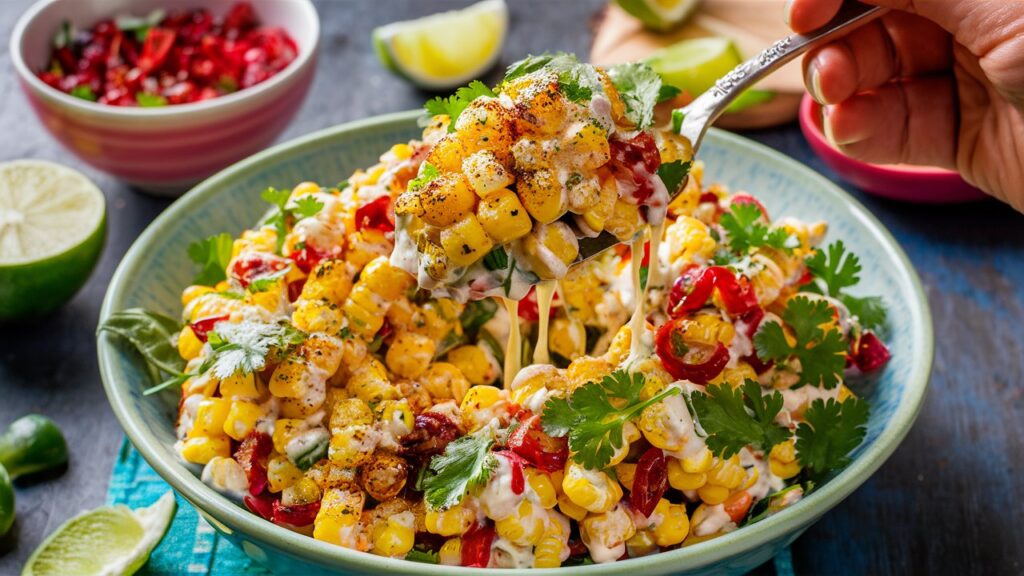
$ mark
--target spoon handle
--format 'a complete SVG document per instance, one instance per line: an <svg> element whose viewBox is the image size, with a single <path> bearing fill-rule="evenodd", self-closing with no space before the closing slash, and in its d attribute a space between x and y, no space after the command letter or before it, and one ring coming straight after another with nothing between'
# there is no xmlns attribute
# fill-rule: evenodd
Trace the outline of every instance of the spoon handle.
<svg viewBox="0 0 1024 576"><path fill-rule="evenodd" d="M684 116L680 133L691 141L695 153L710 125L723 113L736 97L765 77L814 47L871 21L885 13L887 9L867 5L854 0L847 0L833 19L820 29L804 35L790 35L778 41L755 57L740 65L716 82L714 86L687 106L679 110Z"/></svg>

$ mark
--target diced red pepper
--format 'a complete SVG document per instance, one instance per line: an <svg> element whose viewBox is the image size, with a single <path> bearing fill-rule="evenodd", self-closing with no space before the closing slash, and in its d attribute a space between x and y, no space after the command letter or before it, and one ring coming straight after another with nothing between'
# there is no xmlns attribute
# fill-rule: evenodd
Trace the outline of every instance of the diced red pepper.
<svg viewBox="0 0 1024 576"><path fill-rule="evenodd" d="M255 496L251 494L244 496L243 500L247 508L254 513L269 521L273 521L274 511L274 507L278 502L277 497L268 493Z"/></svg>
<svg viewBox="0 0 1024 576"><path fill-rule="evenodd" d="M683 334L687 318L677 318L667 322L658 329L655 336L655 349L665 368L674 378L691 381L696 384L705 385L721 373L729 360L729 351L721 342L713 347L702 344L690 344L685 342Z"/></svg>
<svg viewBox="0 0 1024 576"><path fill-rule="evenodd" d="M402 446L402 454L413 459L424 460L443 452L447 445L453 440L460 435L459 427L444 414L428 411L415 416L413 431L401 439Z"/></svg>
<svg viewBox="0 0 1024 576"><path fill-rule="evenodd" d="M316 501L308 504L287 506L283 505L279 500L275 500L272 505L272 516L271 520L276 524L280 524L298 527L311 525L315 519L321 506L321 501Z"/></svg>
<svg viewBox="0 0 1024 576"><path fill-rule="evenodd" d="M629 140L622 140L618 138L613 138L609 141L611 156L611 165L617 179L626 183L633 188L632 194L637 204L644 204L654 193L653 178L661 164L660 154L656 143L651 135L646 132L639 132L635 137Z"/></svg>
<svg viewBox="0 0 1024 576"><path fill-rule="evenodd" d="M745 335L752 340L757 331L765 315L763 308L758 307L740 316L740 320L745 324ZM766 362L760 359L755 348L751 354L741 358L750 365L758 375L762 374L772 367L774 362L770 360Z"/></svg>
<svg viewBox="0 0 1024 576"><path fill-rule="evenodd" d="M652 446L642 455L637 464L630 496L630 502L633 508L646 517L650 516L659 501L664 495L668 488L667 465L663 450Z"/></svg>
<svg viewBox="0 0 1024 576"><path fill-rule="evenodd" d="M291 253L289 256L295 263L298 268L307 274L311 272L319 263L336 255L336 252L331 252L323 251L307 243L303 243L301 248Z"/></svg>
<svg viewBox="0 0 1024 576"><path fill-rule="evenodd" d="M753 499L751 495L748 491L744 490L728 497L723 503L723 507L725 512L733 522L738 523L742 521L746 516L750 508L753 503Z"/></svg>
<svg viewBox="0 0 1024 576"><path fill-rule="evenodd" d="M485 568L490 563L491 548L495 534L494 528L489 525L474 524L462 537L461 548L461 565L467 567Z"/></svg>
<svg viewBox="0 0 1024 576"><path fill-rule="evenodd" d="M268 257L262 254L246 253L236 258L233 263L231 269L232 276L245 288L254 281L260 278L279 271L285 268L288 264L286 260L278 258Z"/></svg>
<svg viewBox="0 0 1024 576"><path fill-rule="evenodd" d="M245 473L249 483L250 494L257 496L263 493L268 483L267 471L265 463L273 448L272 438L268 434L258 431L253 431L243 440L234 455L235 459L240 465Z"/></svg>
<svg viewBox="0 0 1024 576"><path fill-rule="evenodd" d="M520 424L509 437L507 444L509 449L523 458L535 467L549 473L558 471L563 469L569 453L568 444L566 438L554 438L545 433L541 427L540 416L524 411Z"/></svg>
<svg viewBox="0 0 1024 576"><path fill-rule="evenodd" d="M298 299L301 294L306 282L306 278L302 278L291 282L288 285L288 294L289 302L294 302Z"/></svg>
<svg viewBox="0 0 1024 576"><path fill-rule="evenodd" d="M860 337L854 345L854 349L851 353L852 361L862 373L869 373L877 370L886 364L891 359L891 353L882 341L872 331L866 331Z"/></svg>
<svg viewBox="0 0 1024 576"><path fill-rule="evenodd" d="M393 232L395 229L395 217L390 197L385 195L378 198L365 205L361 206L356 210L355 217L355 225L357 230L361 230L367 228L384 232Z"/></svg>
<svg viewBox="0 0 1024 576"><path fill-rule="evenodd" d="M213 330L216 324L229 319L229 315L221 315L217 316L206 317L188 324L195 335L201 342L206 343L208 339L208 333Z"/></svg>

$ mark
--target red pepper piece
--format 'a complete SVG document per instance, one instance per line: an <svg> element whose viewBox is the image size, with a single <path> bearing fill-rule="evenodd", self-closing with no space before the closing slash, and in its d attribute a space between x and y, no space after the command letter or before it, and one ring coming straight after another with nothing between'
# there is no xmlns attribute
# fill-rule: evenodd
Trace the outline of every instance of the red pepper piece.
<svg viewBox="0 0 1024 576"><path fill-rule="evenodd" d="M461 565L467 567L472 567L483 568L488 566L490 559L491 551L491 547L495 534L494 528L486 524L482 525L474 524L467 533L462 536L461 553Z"/></svg>
<svg viewBox="0 0 1024 576"><path fill-rule="evenodd" d="M659 501L664 495L668 488L667 465L663 450L652 446L641 457L636 466L633 485L630 495L630 502L633 508L646 517L650 516Z"/></svg>
<svg viewBox="0 0 1024 576"><path fill-rule="evenodd" d="M277 498L269 494L254 496L250 494L245 496L243 500L248 509L266 520L273 520L274 512L274 507L278 502Z"/></svg>
<svg viewBox="0 0 1024 576"><path fill-rule="evenodd" d="M524 298L519 301L518 310L518 317L528 322L534 323L539 320L539 307L535 287L531 286L530 290ZM549 318L554 318L556 311L556 307L552 306L549 312ZM552 298L552 303L557 302L557 294Z"/></svg>
<svg viewBox="0 0 1024 576"><path fill-rule="evenodd" d="M734 316L742 315L759 306L756 295L747 277L737 278L730 269L720 266L711 266L704 269L694 278L694 272L690 268L674 283L669 300L670 312L673 317L679 317L698 310L706 305L714 290L717 288L727 312Z"/></svg>
<svg viewBox="0 0 1024 576"><path fill-rule="evenodd" d="M273 443L271 438L268 434L254 430L243 440L234 455L245 473L249 483L250 494L257 496L264 492L268 482L267 473L265 462L273 448Z"/></svg>
<svg viewBox="0 0 1024 576"><path fill-rule="evenodd" d="M389 196L382 196L367 204L359 207L356 211L355 218L355 225L357 230L361 230L367 228L384 232L393 232L395 229L395 218L391 200Z"/></svg>
<svg viewBox="0 0 1024 576"><path fill-rule="evenodd" d="M719 342L714 348L701 344L689 345L684 340L683 333L687 319L679 318L663 324L658 330L655 336L655 349L665 368L674 378L691 381L696 384L704 385L721 373L729 360L729 350Z"/></svg>
<svg viewBox="0 0 1024 576"><path fill-rule="evenodd" d="M554 438L545 433L541 428L540 417L526 410L520 419L521 423L509 437L507 444L508 448L523 458L535 467L549 473L558 471L563 469L569 453L567 438Z"/></svg>
<svg viewBox="0 0 1024 576"><path fill-rule="evenodd" d="M412 432L401 439L403 447L402 454L412 459L424 460L443 452L447 445L460 435L459 427L443 414L429 411L417 415L414 420L414 428Z"/></svg>
<svg viewBox="0 0 1024 576"><path fill-rule="evenodd" d="M201 342L206 343L208 339L208 333L213 330L216 324L222 321L229 319L229 315L220 315L203 318L189 324L191 329L195 335Z"/></svg>
<svg viewBox="0 0 1024 576"><path fill-rule="evenodd" d="M500 451L495 454L503 457L508 461L511 467L512 475L510 485L513 494L517 495L522 494L525 489L525 484L524 467L525 459L520 455L510 451Z"/></svg>
<svg viewBox="0 0 1024 576"><path fill-rule="evenodd" d="M723 502L724 510L733 522L739 523L745 518L753 502L751 494L745 490L744 491L733 494Z"/></svg>
<svg viewBox="0 0 1024 576"><path fill-rule="evenodd" d="M653 178L661 164L660 154L652 136L646 132L641 132L631 140L622 140L614 137L609 141L610 147L612 168L617 178L633 188L632 195L638 204L644 204L654 193Z"/></svg>
<svg viewBox="0 0 1024 576"><path fill-rule="evenodd" d="M138 62L138 67L144 74L148 74L153 71L159 69L165 61L175 41L177 35L175 31L169 29L154 27L149 30L143 45L143 50Z"/></svg>
<svg viewBox="0 0 1024 576"><path fill-rule="evenodd" d="M872 331L865 331L855 344L851 354L853 362L862 373L869 373L877 370L887 363L891 357L891 353L882 341Z"/></svg>
<svg viewBox="0 0 1024 576"><path fill-rule="evenodd" d="M272 516L271 520L276 524L283 524L298 527L307 526L313 523L321 506L321 502L317 501L306 504L287 506L283 505L278 499L272 502Z"/></svg>
<svg viewBox="0 0 1024 576"><path fill-rule="evenodd" d="M279 271L283 269L287 266L287 261L279 258L269 258L259 254L246 253L236 258L231 268L231 272L234 278L245 288L253 281L260 278Z"/></svg>

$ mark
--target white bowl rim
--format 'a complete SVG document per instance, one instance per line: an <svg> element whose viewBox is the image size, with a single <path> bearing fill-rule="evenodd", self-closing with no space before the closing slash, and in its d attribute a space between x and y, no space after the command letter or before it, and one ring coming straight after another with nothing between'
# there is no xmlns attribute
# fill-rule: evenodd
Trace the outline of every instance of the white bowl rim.
<svg viewBox="0 0 1024 576"><path fill-rule="evenodd" d="M750 151L771 156L813 180L819 193L847 203L856 219L902 264L898 272L901 282L910 286L922 306L908 308L914 331L924 336L919 355L915 357L896 411L879 436L840 473L795 504L759 522L704 542L665 552L619 562L547 569L481 569L427 564L382 557L323 542L273 524L234 503L207 486L180 461L164 461L155 450L160 441L130 416L127 398L111 383L117 352L109 335L98 338L97 351L103 384L113 411L133 444L159 475L206 516L237 526L247 540L266 541L282 553L341 570L350 569L407 575L449 576L453 573L525 576L536 574L622 574L633 570L666 572L698 569L750 551L806 528L856 490L888 459L909 432L924 402L934 358L934 337L927 297L914 267L891 233L856 199L807 166L761 144L723 130L711 128L714 137ZM216 195L219 187L247 170L289 149L294 153L333 138L337 133L405 122L412 124L423 113L417 110L376 116L331 127L282 143L241 161L199 184L181 198L196 199ZM161 228L190 210L188 202L178 201L167 209L139 236L115 271L100 312L99 323L103 322L126 296L125 281L135 273L146 245L159 239Z"/></svg>
<svg viewBox="0 0 1024 576"><path fill-rule="evenodd" d="M296 58L284 69L267 80L250 87L205 101L156 107L133 107L108 105L77 98L47 85L30 69L21 52L22 39L27 29L37 16L54 4L65 0L38 0L18 20L11 35L9 50L12 63L20 79L42 96L55 100L63 105L91 115L109 117L113 119L140 119L171 118L192 114L215 111L254 97L287 82L307 66L318 50L320 38L320 23L318 13L311 0L288 0L301 11L312 26L311 34L312 42L309 50L301 50Z"/></svg>

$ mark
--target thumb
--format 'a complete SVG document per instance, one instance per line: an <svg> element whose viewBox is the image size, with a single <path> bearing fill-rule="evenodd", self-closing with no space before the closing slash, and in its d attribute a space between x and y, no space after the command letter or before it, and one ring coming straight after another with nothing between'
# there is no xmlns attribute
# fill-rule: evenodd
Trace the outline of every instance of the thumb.
<svg viewBox="0 0 1024 576"><path fill-rule="evenodd" d="M973 36L978 36L977 32L1002 32L1015 20L1024 20L1024 2L1007 2L1003 0L859 0L864 3L915 14L934 22L952 34L963 44L973 49L972 40L978 42L983 40L976 38L961 38L959 33L971 30ZM837 13L845 0L788 0L785 10L788 23L795 32L806 33L826 25Z"/></svg>

